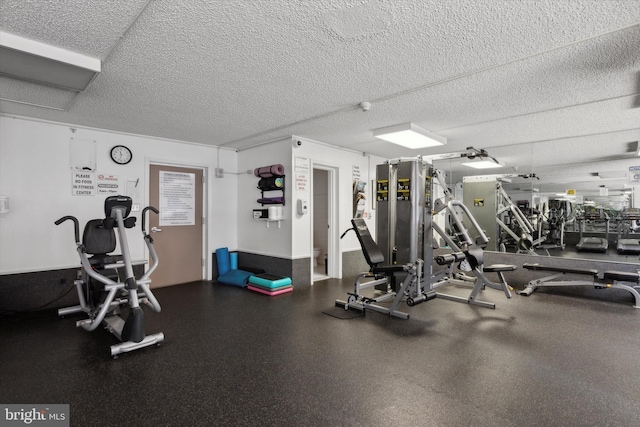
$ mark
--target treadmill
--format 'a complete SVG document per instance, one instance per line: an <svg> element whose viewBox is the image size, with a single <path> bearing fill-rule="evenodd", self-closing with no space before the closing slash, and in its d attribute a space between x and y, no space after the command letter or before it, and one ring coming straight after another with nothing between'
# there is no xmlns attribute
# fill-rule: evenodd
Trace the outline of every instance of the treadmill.
<svg viewBox="0 0 640 427"><path fill-rule="evenodd" d="M580 221L580 240L576 246L576 250L579 252L597 252L604 253L608 250L609 224L610 219L606 212L602 209L597 209L596 207L588 206L585 210ZM606 228L605 237L584 237L582 236L584 225L587 220L595 222L604 221L606 224Z"/></svg>
<svg viewBox="0 0 640 427"><path fill-rule="evenodd" d="M620 237L634 232L635 225L640 218L640 208L628 208L621 213L619 222L618 223L618 232L617 251L621 254L640 254L640 240L638 239L620 238Z"/></svg>

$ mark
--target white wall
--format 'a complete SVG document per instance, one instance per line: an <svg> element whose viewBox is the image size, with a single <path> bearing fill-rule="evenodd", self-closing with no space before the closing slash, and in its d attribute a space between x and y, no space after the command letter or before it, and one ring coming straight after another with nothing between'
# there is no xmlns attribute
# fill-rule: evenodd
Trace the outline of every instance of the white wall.
<svg viewBox="0 0 640 427"><path fill-rule="evenodd" d="M208 216L208 239L207 257L211 256L212 248L223 246L235 247L237 243L237 176L227 175L222 179L215 179L214 172L219 152L221 166L228 170L237 168L237 154L229 150L219 150L215 147L81 128L72 133L70 126L2 116L0 120L0 195L10 197L10 213L0 214L0 274L6 274L74 267L80 265L74 245L71 223L55 226L53 221L67 214L78 217L82 228L87 220L102 217L105 195L85 196L73 196L71 191L70 138L94 140L96 148L96 174L118 175L121 194L126 194L127 182L139 181L132 193L133 200L144 208L148 200L147 187L148 163L153 162L208 168L207 204ZM133 161L127 165L117 165L110 160L109 153L112 146L127 145L133 152ZM135 260L146 257L144 244L138 227L128 230L131 254Z"/></svg>
<svg viewBox="0 0 640 427"><path fill-rule="evenodd" d="M238 250L256 254L278 257L286 259L291 259L292 231L291 224L294 204L291 198L294 176L291 167L291 138L285 138L279 141L238 152L238 170L246 173L238 175L238 209L237 213L238 233ZM285 194L284 217L278 229L278 223L255 220L253 218L253 209L268 209L268 205L262 206L256 201L262 196L258 186L259 178L252 174L255 168L281 163L285 169ZM252 171L248 175L246 171Z"/></svg>
<svg viewBox="0 0 640 427"><path fill-rule="evenodd" d="M338 236L351 227L350 219L353 215L353 172L354 166L360 170L360 180L367 182L366 191L367 197L365 210L369 217L366 220L373 234L375 233L375 212L372 208L372 200L371 181L375 179L375 171L376 165L384 162L383 158L363 154L337 148L302 138L294 138L302 141L302 145L292 150L292 163L297 156L310 159L310 169L309 178L311 180L313 165L319 165L337 168L338 174L338 203L339 209L337 229L333 231ZM312 256L311 251L311 223L312 219L310 215L301 216L295 215L293 223L293 235L296 236L292 246L293 257L307 257ZM340 242L341 252L361 249L354 233L349 233ZM297 199L312 200L311 185L304 190L294 189L293 198Z"/></svg>
<svg viewBox="0 0 640 427"><path fill-rule="evenodd" d="M117 175L121 194L127 194L127 183L139 182L130 194L143 208L148 202L147 178L149 162L206 168L208 174L206 200L208 233L207 266L211 265L211 253L218 247L226 246L231 249L291 259L311 257L311 215L300 216L296 212L296 199L312 200L311 185L313 165L318 164L337 168L339 211L338 235L349 227L352 213L352 196L353 166L359 167L362 180L367 181L367 222L374 231L375 211L371 209L371 182L375 177L375 166L385 161L301 138L303 145L294 149L290 138L236 153L215 147L79 127L72 133L72 126L0 115L0 195L10 197L10 213L0 214L0 274L8 274L77 267L79 262L74 246L71 222L55 227L54 220L66 215L77 216L82 226L90 219L103 217L104 195L73 196L71 191L70 138L95 141L96 150L96 174ZM286 176L284 218L279 229L276 223L267 224L252 219L252 210L261 206L255 201L261 196L257 186L258 178L245 171L277 163L284 164ZM294 159L298 156L309 160L308 185L296 190ZM109 151L115 145L125 145L133 150L133 161L127 165L117 165L110 160ZM134 259L146 258L145 247L137 228L128 231L131 254ZM357 238L351 233L340 242L341 251L360 250ZM218 165L226 170L223 178L215 178L214 170Z"/></svg>
<svg viewBox="0 0 640 427"><path fill-rule="evenodd" d="M253 175L244 174L239 176L238 249L248 252L288 259L311 258L312 214L298 215L296 205L298 198L311 203L313 199L311 183L314 164L337 168L339 211L339 223L335 233L339 235L345 230L351 227L352 205L353 166L358 166L362 180L367 182L367 201L366 212L371 216L367 220L373 232L375 228L375 210L371 210L371 180L375 179L375 165L384 162L384 159L340 149L304 138L294 137L278 141L238 152L238 170L252 170L258 167L274 164L284 164L286 179L286 196L285 217L279 229L273 222L267 229L265 222L252 220L252 210L262 207L255 201L261 196L257 186L258 179ZM300 157L309 161L306 185L296 186L296 177L306 174L295 171L296 157ZM354 234L350 232L341 242L341 251L359 250L360 246ZM293 147L293 140L303 142L300 146Z"/></svg>

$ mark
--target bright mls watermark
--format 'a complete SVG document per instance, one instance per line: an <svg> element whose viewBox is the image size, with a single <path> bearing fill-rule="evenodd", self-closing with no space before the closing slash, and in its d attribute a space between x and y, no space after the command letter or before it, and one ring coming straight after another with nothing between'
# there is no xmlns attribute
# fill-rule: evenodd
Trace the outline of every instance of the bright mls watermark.
<svg viewBox="0 0 640 427"><path fill-rule="evenodd" d="M20 426L55 427L69 427L70 423L70 410L68 404L0 404L0 427Z"/></svg>

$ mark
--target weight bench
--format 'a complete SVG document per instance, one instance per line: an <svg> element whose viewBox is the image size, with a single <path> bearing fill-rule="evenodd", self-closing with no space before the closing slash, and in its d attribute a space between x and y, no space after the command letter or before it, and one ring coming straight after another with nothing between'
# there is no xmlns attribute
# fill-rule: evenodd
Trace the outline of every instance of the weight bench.
<svg viewBox="0 0 640 427"><path fill-rule="evenodd" d="M427 301L436 297L435 292L424 292L421 286L423 266L423 261L419 259L414 263L409 263L402 265L383 265L385 258L383 252L373 239L364 220L360 218L351 220L353 227L347 231L354 230L359 241L365 258L370 267L368 272L361 273L357 276L354 286L354 292L349 294L347 301L336 300L335 305L346 310L351 309L362 311L369 309L396 317L408 319L410 315L397 309L404 298L406 298L407 305L412 306ZM362 295L361 290L374 287L384 285L385 291L381 295L372 298ZM398 291L389 291L389 283L398 273L407 273ZM390 308L378 304L392 300ZM363 279L373 279L364 282Z"/></svg>
<svg viewBox="0 0 640 427"><path fill-rule="evenodd" d="M499 290L504 292L507 298L511 298L511 288L508 284L504 276L504 272L509 271L515 271L518 266L503 264L495 264L488 266L483 266L484 249L476 244L468 246L466 250L436 257L436 263L439 265L447 265L446 279L432 284L434 289L451 284L468 285L473 283L473 289L470 295L466 298L459 296L441 293L437 293L438 297L453 301L462 302L487 308L495 309L495 304L490 302L482 301L477 299L479 292L487 286L493 289ZM451 274L453 263L464 260L467 261L475 277L469 276L461 272L455 274ZM501 283L494 283L483 274L488 272L497 273Z"/></svg>
<svg viewBox="0 0 640 427"><path fill-rule="evenodd" d="M540 287L588 286L597 289L605 289L612 288L623 289L631 293L634 298L634 308L640 308L640 273L636 273L615 271L604 271L602 275L595 269L572 268L568 267L548 266L538 264L524 263L523 268L534 271L543 271L553 273L538 279L531 280L525 288L518 293L524 296L528 296ZM581 280L556 280L568 274L586 276Z"/></svg>

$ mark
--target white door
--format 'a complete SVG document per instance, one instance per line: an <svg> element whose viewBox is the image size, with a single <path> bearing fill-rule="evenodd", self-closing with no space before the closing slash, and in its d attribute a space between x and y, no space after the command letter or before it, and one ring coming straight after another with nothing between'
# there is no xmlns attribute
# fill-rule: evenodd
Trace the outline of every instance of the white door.
<svg viewBox="0 0 640 427"><path fill-rule="evenodd" d="M321 254L318 260L324 272L324 254L327 253L327 276L333 278L341 278L342 261L340 256L339 241L340 230L337 229L338 223L338 191L337 186L338 178L338 170L336 167L319 164L314 164L312 169L326 171L326 200L327 206L325 219L323 213L323 227L326 227L326 251ZM311 253L313 257L314 242L313 233L316 224L312 220L311 241ZM314 193L316 183L312 182ZM311 283L313 283L313 266L312 271Z"/></svg>

